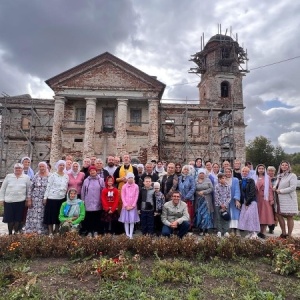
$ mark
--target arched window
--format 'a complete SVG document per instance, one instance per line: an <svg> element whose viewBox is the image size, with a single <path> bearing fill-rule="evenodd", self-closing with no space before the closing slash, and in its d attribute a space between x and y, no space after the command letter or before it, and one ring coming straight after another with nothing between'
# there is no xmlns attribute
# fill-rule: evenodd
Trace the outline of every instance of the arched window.
<svg viewBox="0 0 300 300"><path fill-rule="evenodd" d="M229 97L229 90L230 86L229 82L225 81L224 80L221 84L221 97L224 98Z"/></svg>

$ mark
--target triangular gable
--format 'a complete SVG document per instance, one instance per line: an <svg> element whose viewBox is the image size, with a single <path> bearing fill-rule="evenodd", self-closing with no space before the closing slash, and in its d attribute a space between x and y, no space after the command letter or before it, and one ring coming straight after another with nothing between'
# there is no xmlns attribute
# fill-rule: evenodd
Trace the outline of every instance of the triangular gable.
<svg viewBox="0 0 300 300"><path fill-rule="evenodd" d="M165 85L159 81L118 58L107 52L64 72L46 81L52 90L56 91L62 89L81 89L83 88L96 90L94 89L104 90L102 89L116 90L120 89L124 90L141 90L154 91L158 92L161 98Z"/></svg>

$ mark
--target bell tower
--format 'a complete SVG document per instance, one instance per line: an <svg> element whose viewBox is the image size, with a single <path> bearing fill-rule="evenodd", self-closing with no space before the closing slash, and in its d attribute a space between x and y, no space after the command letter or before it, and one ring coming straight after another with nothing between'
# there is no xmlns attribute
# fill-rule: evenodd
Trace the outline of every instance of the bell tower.
<svg viewBox="0 0 300 300"><path fill-rule="evenodd" d="M235 158L245 161L245 135L244 112L242 81L243 77L249 72L247 66L248 59L247 52L238 44L238 36L233 37L230 29L229 35L221 33L221 25L218 25L218 34L211 37L205 45L204 40L204 33L201 38L201 47L200 51L193 55L190 60L194 62L197 66L190 69L190 73L195 73L202 77L198 85L199 91L199 103L201 107L205 106L212 110L213 120L218 119L217 125L219 134L220 162L224 160L228 160L232 162Z"/></svg>

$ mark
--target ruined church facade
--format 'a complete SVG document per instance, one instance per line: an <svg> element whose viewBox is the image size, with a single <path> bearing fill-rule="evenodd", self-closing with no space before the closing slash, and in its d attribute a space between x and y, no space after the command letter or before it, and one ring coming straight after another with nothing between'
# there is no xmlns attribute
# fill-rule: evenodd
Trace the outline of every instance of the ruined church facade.
<svg viewBox="0 0 300 300"><path fill-rule="evenodd" d="M77 161L88 156L95 155L104 159L109 155L120 155L127 153L137 160L143 163L153 159L187 162L198 157L216 162L220 162L225 159L233 160L235 158L245 161L245 127L243 109L242 80L244 73L240 70L242 48L231 38L218 35L212 37L201 51L192 56L192 60L197 66L190 71L201 75L199 86L199 103L166 104L162 100L165 84L107 52L51 78L46 82L55 94L54 99L33 99L29 97L0 97L1 109L1 139L0 143L1 177L17 159L23 156L31 156L34 167L40 160L50 160L52 165L65 154L72 154Z"/></svg>

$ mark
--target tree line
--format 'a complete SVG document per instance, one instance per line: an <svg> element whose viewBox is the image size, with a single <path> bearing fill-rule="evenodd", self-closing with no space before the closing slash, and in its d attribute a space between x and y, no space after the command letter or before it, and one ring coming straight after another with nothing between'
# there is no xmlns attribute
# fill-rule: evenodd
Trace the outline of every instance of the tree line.
<svg viewBox="0 0 300 300"><path fill-rule="evenodd" d="M292 169L295 174L300 175L300 153L287 154L281 146L274 146L271 141L271 140L263 136L259 136L252 140L249 140L246 149L246 160L252 162L255 168L255 166L260 163L264 163L267 166L274 166L277 168L282 160L286 160L291 163Z"/></svg>

